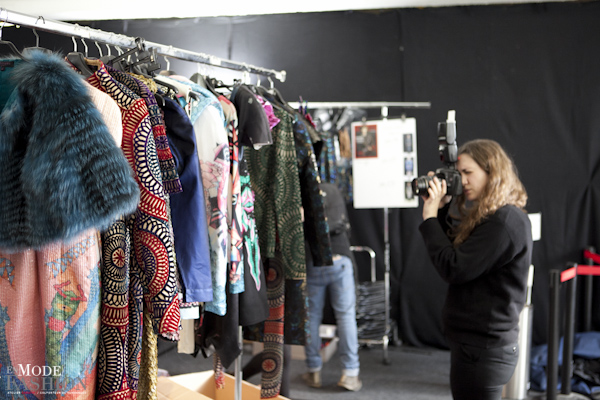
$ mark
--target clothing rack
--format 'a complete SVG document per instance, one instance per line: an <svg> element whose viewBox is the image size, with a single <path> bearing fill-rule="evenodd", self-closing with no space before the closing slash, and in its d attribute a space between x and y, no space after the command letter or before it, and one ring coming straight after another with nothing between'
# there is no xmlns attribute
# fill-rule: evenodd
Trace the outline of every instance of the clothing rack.
<svg viewBox="0 0 600 400"><path fill-rule="evenodd" d="M414 108L431 108L431 102L394 102L376 101L374 102L307 102L310 109L325 108L378 108L385 107ZM296 108L301 104L297 102L290 102L290 107Z"/></svg>
<svg viewBox="0 0 600 400"><path fill-rule="evenodd" d="M381 113L384 120L388 115L388 109L391 107L395 107L407 109L408 108L423 108L427 109L431 108L431 102L387 102L383 101L365 102L312 102L302 101L300 102L292 102L288 103L292 108L297 109L301 107L308 109L316 109L349 108L381 108Z"/></svg>
<svg viewBox="0 0 600 400"><path fill-rule="evenodd" d="M61 34L82 39L87 39L95 42L98 41L115 46L130 48L135 48L140 38L136 38L124 35L92 28L85 26L46 19L42 16L37 17L0 8L0 32L5 23L9 23L47 32ZM212 55L187 50L144 40L145 47L156 49L157 54L183 60L201 63L224 68L275 78L282 82L286 80L286 70L281 71L259 67L253 65L220 58Z"/></svg>
<svg viewBox="0 0 600 400"><path fill-rule="evenodd" d="M386 120L388 116L388 111L389 107L408 108L416 108L427 109L431 108L431 102L386 102L382 101L368 102L314 102L303 101L299 102L293 102L287 103L294 109L304 108L308 109L335 108L381 108L382 119ZM384 260L386 283L388 285L391 265L389 235L389 211L388 207L383 207L384 217ZM386 298L386 303L385 310L388 311L388 307L387 302L390 300ZM385 328L387 333L388 327ZM387 316L386 323L387 325Z"/></svg>
<svg viewBox="0 0 600 400"><path fill-rule="evenodd" d="M125 35L100 30L84 26L46 19L41 16L37 17L0 8L0 40L2 36L2 31L6 23L28 27L37 30L69 36L103 43L119 47L132 48L138 47L141 38L130 37ZM270 78L275 78L282 82L286 80L286 70L281 71L259 67L252 65L219 58L215 56L187 50L148 41L142 40L145 46L156 50L157 54L183 60L207 64L213 66L266 76ZM241 355L235 360L235 400L242 400ZM243 346L241 325L238 334L239 346Z"/></svg>

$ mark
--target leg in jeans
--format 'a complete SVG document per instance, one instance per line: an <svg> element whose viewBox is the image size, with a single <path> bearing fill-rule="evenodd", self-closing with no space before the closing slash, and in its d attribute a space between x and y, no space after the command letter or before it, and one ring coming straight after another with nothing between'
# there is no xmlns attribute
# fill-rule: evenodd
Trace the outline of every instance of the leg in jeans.
<svg viewBox="0 0 600 400"><path fill-rule="evenodd" d="M319 327L322 321L323 310L325 301L325 297L327 286L325 271L332 267L316 267L311 264L307 264L307 286L308 306L309 334L305 348L306 364L310 372L320 371L322 366L322 360L320 355L321 341L319 334Z"/></svg>
<svg viewBox="0 0 600 400"><path fill-rule="evenodd" d="M341 256L341 258L334 260L334 264L332 272L336 275L336 279L332 279L329 286L331 302L335 314L339 341L339 352L344 374L348 376L357 376L359 372L358 341L357 334L357 327L355 307L356 301L354 275L352 261L347 256Z"/></svg>
<svg viewBox="0 0 600 400"><path fill-rule="evenodd" d="M512 377L518 358L518 344L512 344L507 346L487 349L448 341L451 353L451 365L450 378L451 388L454 400L500 400L503 387Z"/></svg>

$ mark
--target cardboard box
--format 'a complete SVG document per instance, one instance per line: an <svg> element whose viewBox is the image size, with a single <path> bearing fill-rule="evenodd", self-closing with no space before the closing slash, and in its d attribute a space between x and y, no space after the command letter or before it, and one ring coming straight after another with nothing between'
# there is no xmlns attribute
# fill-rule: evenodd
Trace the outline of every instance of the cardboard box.
<svg viewBox="0 0 600 400"><path fill-rule="evenodd" d="M217 389L215 385L213 371L206 371L202 372L185 374L168 377L159 377L157 386L158 400L235 400L235 378L229 374L225 374L225 384L223 389ZM260 400L260 387L242 380L242 399L247 400ZM278 400L290 400L280 395L274 398Z"/></svg>
<svg viewBox="0 0 600 400"><path fill-rule="evenodd" d="M322 342L322 344L320 352L323 363L327 362L336 352L339 339L336 335L336 325L321 324L319 328L319 332ZM295 360L306 360L304 346L292 345L291 348L291 357ZM257 342L252 342L252 354L254 355L261 352L263 348L263 343Z"/></svg>

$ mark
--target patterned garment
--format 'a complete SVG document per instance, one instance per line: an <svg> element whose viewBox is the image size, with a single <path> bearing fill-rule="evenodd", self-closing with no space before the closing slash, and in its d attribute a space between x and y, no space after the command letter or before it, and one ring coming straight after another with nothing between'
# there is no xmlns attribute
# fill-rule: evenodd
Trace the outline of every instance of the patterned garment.
<svg viewBox="0 0 600 400"><path fill-rule="evenodd" d="M322 182L332 183L336 183L337 175L337 163L335 151L334 138L331 132L320 132L322 137L323 145L319 155L319 161L318 165L321 179Z"/></svg>
<svg viewBox="0 0 600 400"><path fill-rule="evenodd" d="M122 148L129 163L133 169L141 191L141 197L138 209L125 228L125 221L118 222L109 232L115 236L107 237L103 245L103 285L108 285L117 294L129 293L128 304L123 302L113 303L113 297L108 297L109 304L103 303L117 319L124 317L129 306L127 333L122 333L123 325L101 329L101 339L105 351L99 354L99 363L103 368L99 369L100 399L137 398L137 394L142 343L143 305L147 307L152 317L152 327L156 333L172 340L178 339L180 323L179 302L177 295L175 258L167 209L166 197L147 108L144 100L111 77L101 61L95 61L98 70L87 79L91 85L109 94L121 108L123 123L123 139ZM130 260L128 281L118 275L112 276L107 272L105 280L105 271L118 271L122 273L126 260ZM131 257L128 257L127 239L122 236L131 236ZM118 336L113 328L119 331Z"/></svg>
<svg viewBox="0 0 600 400"><path fill-rule="evenodd" d="M341 190L347 204L353 204L353 187L352 164L352 153L350 136L349 131L349 126L345 126L338 130L338 136L337 134L340 150L340 156L338 161L337 159L337 183Z"/></svg>
<svg viewBox="0 0 600 400"><path fill-rule="evenodd" d="M227 310L226 293L226 287L228 268L229 238L228 215L228 201L230 181L230 159L229 142L222 107L220 103L213 94L197 85L191 87L205 97L192 102L192 114L191 118L194 128L198 145L198 154L201 166L202 179L207 203L207 215L209 235L209 243L211 251L211 274L213 290L213 301L206 303L205 310L221 316L225 315Z"/></svg>
<svg viewBox="0 0 600 400"><path fill-rule="evenodd" d="M59 242L49 245L38 251L29 250L8 254L0 252L0 399L94 399L96 395L97 356L100 310L100 252L99 233L94 230L88 230L70 242Z"/></svg>
<svg viewBox="0 0 600 400"><path fill-rule="evenodd" d="M261 259L258 236L254 211L255 197L248 170L246 158L243 152L239 162L240 168L240 185L241 189L240 198L240 202L242 209L242 220L244 240L243 239L244 249L244 262L249 265L249 268L256 290L261 290Z"/></svg>
<svg viewBox="0 0 600 400"><path fill-rule="evenodd" d="M231 214L229 217L230 253L228 277L231 293L240 293L244 291L244 266L243 241L244 233L243 214L241 194L241 186L239 165L240 151L241 146L239 142L237 128L238 123L235 108L231 102L224 96L219 96L219 100L223 108L228 134L231 166L230 170L231 188L230 196L231 200Z"/></svg>
<svg viewBox="0 0 600 400"><path fill-rule="evenodd" d="M281 257L276 257L268 260L267 277L267 290L268 302L270 309L270 315L268 320L264 325L264 346L262 356L261 398L274 398L278 396L280 392L283 373L284 320L285 294L285 281L283 267L281 261ZM277 256L281 256L278 252Z"/></svg>
<svg viewBox="0 0 600 400"><path fill-rule="evenodd" d="M98 363L98 389L99 399L130 399L137 390L137 383L139 379L139 367L134 364L132 369L127 362L130 354L136 354L129 351L129 343L136 340L141 333L141 327L131 323L139 320L139 315L133 312L133 318L129 318L134 308L130 312L129 304L135 305L139 302L133 300L135 293L129 294L133 288L130 284L131 238L130 226L123 218L114 223L112 227L102 233L102 286L100 336ZM130 335L135 339L130 341Z"/></svg>
<svg viewBox="0 0 600 400"><path fill-rule="evenodd" d="M304 235L302 220L300 182L298 178L298 167L293 129L293 117L277 106L274 115L281 120L272 131L273 145L263 147L259 150L248 149L248 156L250 176L256 195L255 210L262 260L268 260L267 287L267 294L270 311L269 318L262 324L250 326L244 331L248 338L264 342L261 389L261 398L275 398L279 393L281 382L281 370L283 363L283 345L286 340L284 332L288 319L285 312L288 295L285 291L287 280L299 281L301 287L306 278ZM296 326L303 338L300 343L304 344L306 330L304 324Z"/></svg>
<svg viewBox="0 0 600 400"><path fill-rule="evenodd" d="M143 333L141 361L140 362L140 372L138 398L146 400L157 400L158 396L157 382L158 378L158 336L154 333L152 329L144 329ZM144 310L144 327L150 327L152 324L150 313L146 310Z"/></svg>
<svg viewBox="0 0 600 400"><path fill-rule="evenodd" d="M165 193L173 194L182 192L182 188L177 171L174 158L167 139L164 122L159 107L153 94L150 89L145 83L131 75L106 65L107 70L111 76L124 85L145 101L149 114L149 118L156 146L156 150L162 175L162 180Z"/></svg>
<svg viewBox="0 0 600 400"><path fill-rule="evenodd" d="M309 131L306 124L299 115L295 115L294 125L293 126L298 166L298 170L300 178L300 185L302 196L302 204L304 211L304 229L305 237L309 245L313 260L314 266L329 266L333 264L331 245L329 234L329 228L326 219L323 194L320 188L320 177L313 145Z"/></svg>
<svg viewBox="0 0 600 400"><path fill-rule="evenodd" d="M275 114L281 121L272 131L273 145L263 147L259 150L247 148L247 158L252 187L255 192L255 213L262 259L274 258L277 249L281 249L281 256L284 262L283 269L287 279L306 279L304 235L301 210L302 206L300 184L298 176L298 167L293 129L293 117L277 106Z"/></svg>

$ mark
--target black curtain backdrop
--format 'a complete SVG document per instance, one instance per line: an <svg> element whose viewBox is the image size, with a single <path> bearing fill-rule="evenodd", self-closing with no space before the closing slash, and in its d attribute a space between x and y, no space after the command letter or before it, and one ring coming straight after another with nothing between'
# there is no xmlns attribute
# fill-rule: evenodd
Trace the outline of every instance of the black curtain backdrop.
<svg viewBox="0 0 600 400"><path fill-rule="evenodd" d="M432 107L426 110L406 110L406 115L417 118L418 168L421 174L439 167L436 127L450 109L456 110L458 143L477 138L490 138L500 142L515 161L529 194L528 211L542 214L542 239L534 244L534 345L546 343L549 296L548 278L550 269L564 270L567 262L583 262L582 250L590 244L599 248L598 226L600 222L600 36L600 1L574 3L543 3L502 6L477 6L275 15L242 17L80 22L102 30L110 31L268 68L287 71L287 81L275 84L286 100L331 101L431 101ZM437 276L427 256L418 230L421 209L389 209L392 314L399 327L401 340L415 346L446 347L439 319L447 285ZM351 210L352 243L372 247L377 253L378 280L384 277L384 210ZM170 68L187 77L198 71L218 78L222 70L171 59ZM31 29L4 28L3 37L23 47L36 45ZM70 38L40 32L40 46L67 52L74 48ZM595 278L593 329L600 328L599 283ZM368 260L357 257L362 278L368 275ZM89 55L98 56L96 46L88 41ZM398 117L403 110L391 108L390 117ZM85 50L78 40L78 51Z"/></svg>

